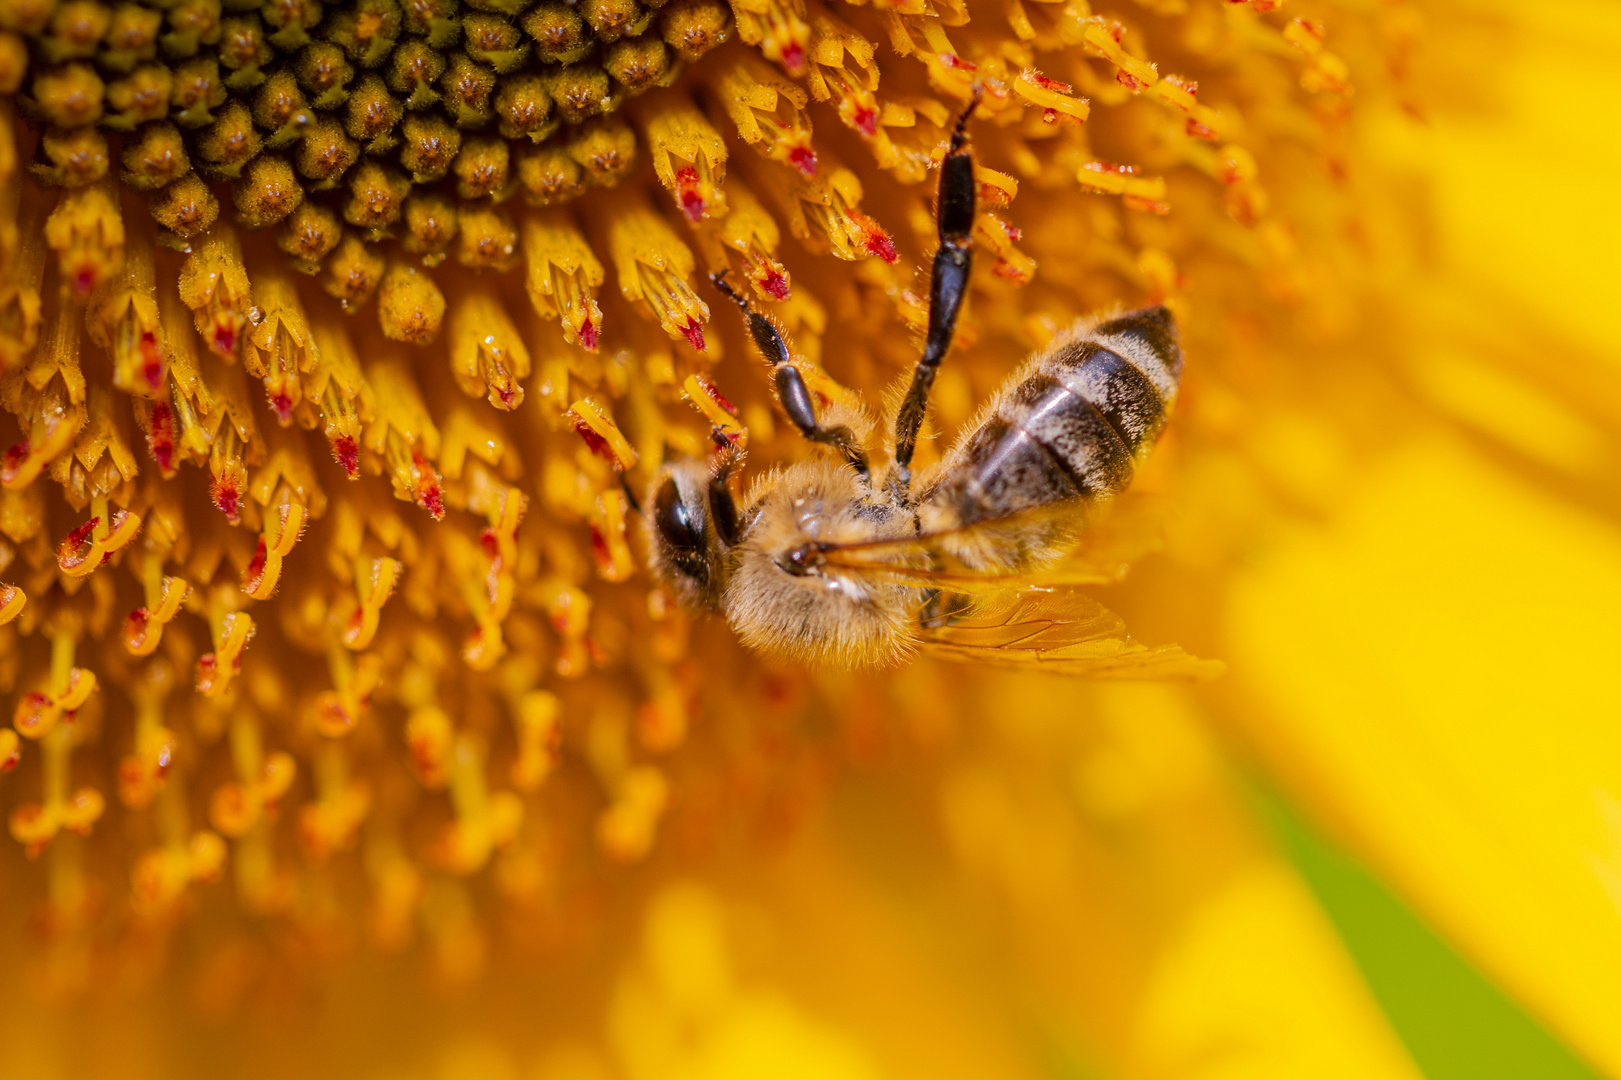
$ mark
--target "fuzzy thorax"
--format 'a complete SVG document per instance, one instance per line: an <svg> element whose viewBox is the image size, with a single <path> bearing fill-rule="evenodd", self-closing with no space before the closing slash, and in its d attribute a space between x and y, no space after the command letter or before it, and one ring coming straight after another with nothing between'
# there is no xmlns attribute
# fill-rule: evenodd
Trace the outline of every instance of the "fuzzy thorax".
<svg viewBox="0 0 1621 1080"><path fill-rule="evenodd" d="M899 660L910 650L918 591L910 587L841 574L822 566L808 573L796 571L789 554L809 543L856 543L905 536L912 527L911 516L867 499L868 493L852 469L820 458L797 463L757 483L748 500L746 539L731 554L732 567L722 607L731 626L749 648L798 660L846 667L887 665Z"/></svg>

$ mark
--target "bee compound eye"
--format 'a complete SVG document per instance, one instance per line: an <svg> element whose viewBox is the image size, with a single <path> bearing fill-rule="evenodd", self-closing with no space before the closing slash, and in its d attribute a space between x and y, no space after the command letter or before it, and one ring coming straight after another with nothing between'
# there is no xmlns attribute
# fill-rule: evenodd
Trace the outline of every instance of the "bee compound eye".
<svg viewBox="0 0 1621 1080"><path fill-rule="evenodd" d="M667 544L678 553L694 553L702 547L702 532L690 509L683 501L674 479L670 478L661 486L655 500L655 524L661 536Z"/></svg>
<svg viewBox="0 0 1621 1080"><path fill-rule="evenodd" d="M740 530L736 506L730 491L722 479L717 478L710 481L709 492L711 514L717 533L722 541L729 547L736 546L740 537Z"/></svg>

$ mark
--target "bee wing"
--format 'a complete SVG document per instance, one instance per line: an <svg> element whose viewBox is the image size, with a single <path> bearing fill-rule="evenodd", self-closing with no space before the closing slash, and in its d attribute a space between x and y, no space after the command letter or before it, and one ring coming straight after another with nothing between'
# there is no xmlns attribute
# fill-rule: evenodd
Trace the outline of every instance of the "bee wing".
<svg viewBox="0 0 1621 1080"><path fill-rule="evenodd" d="M953 660L1048 671L1094 678L1149 680L1204 680L1218 677L1226 669L1223 663L1194 657L1175 645L1149 647L1131 640L1120 617L1077 589L1061 587L1023 589L987 596L960 595L948 597L927 612L919 643L925 652Z"/></svg>
<svg viewBox="0 0 1621 1080"><path fill-rule="evenodd" d="M1112 500L1091 520L1074 550L1044 577L1052 584L1102 584L1122 581L1131 566L1143 558L1164 548L1168 504L1162 496L1145 493L1127 492Z"/></svg>
<svg viewBox="0 0 1621 1080"><path fill-rule="evenodd" d="M827 546L821 553L825 565L842 572L927 588L947 588L970 593L1003 592L1014 588L1115 583L1123 578L1132 563L1163 546L1164 502L1153 497L1126 494L1102 506L1094 505L1081 510L1063 503L1039 506L956 529L890 539ZM952 553L977 534L1031 532L1071 524L1078 513L1086 513L1089 519L1073 548L1058 561L1021 570L968 567Z"/></svg>

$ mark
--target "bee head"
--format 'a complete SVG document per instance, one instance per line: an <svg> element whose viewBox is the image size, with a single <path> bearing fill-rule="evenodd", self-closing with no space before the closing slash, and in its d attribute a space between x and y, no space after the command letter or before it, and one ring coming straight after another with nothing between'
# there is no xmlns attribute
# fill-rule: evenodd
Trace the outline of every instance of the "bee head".
<svg viewBox="0 0 1621 1080"><path fill-rule="evenodd" d="M726 480L733 464L728 461L717 471L700 461L685 459L663 465L652 480L646 501L644 519L651 559L656 574L676 590L681 600L692 607L717 608L724 590L726 553L739 542L741 530L738 511Z"/></svg>

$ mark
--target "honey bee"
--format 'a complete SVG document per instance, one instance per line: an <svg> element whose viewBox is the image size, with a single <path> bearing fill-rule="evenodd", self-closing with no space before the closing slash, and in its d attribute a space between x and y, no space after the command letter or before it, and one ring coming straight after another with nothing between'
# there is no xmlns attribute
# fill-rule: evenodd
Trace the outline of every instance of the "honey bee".
<svg viewBox="0 0 1621 1080"><path fill-rule="evenodd" d="M1091 579L1073 560L1097 509L1125 491L1167 422L1178 388L1183 361L1174 318L1163 305L1080 322L1031 359L1003 385L937 465L913 475L912 462L932 382L950 343L970 278L976 186L966 131L972 104L959 117L940 171L937 219L940 246L933 260L925 350L898 411L887 464L875 468L866 451L873 424L860 409L834 402L820 411L781 333L718 274L712 280L744 313L751 336L771 367L777 400L798 431L824 451L755 480L739 505L730 483L744 456L721 438L712 464L686 458L661 465L649 486L644 519L654 570L689 606L721 612L748 648L804 661L842 666L886 665L919 651L1105 677L1197 679L1220 669L1173 646L1150 648L1131 641L1118 618L1073 586Z"/></svg>

